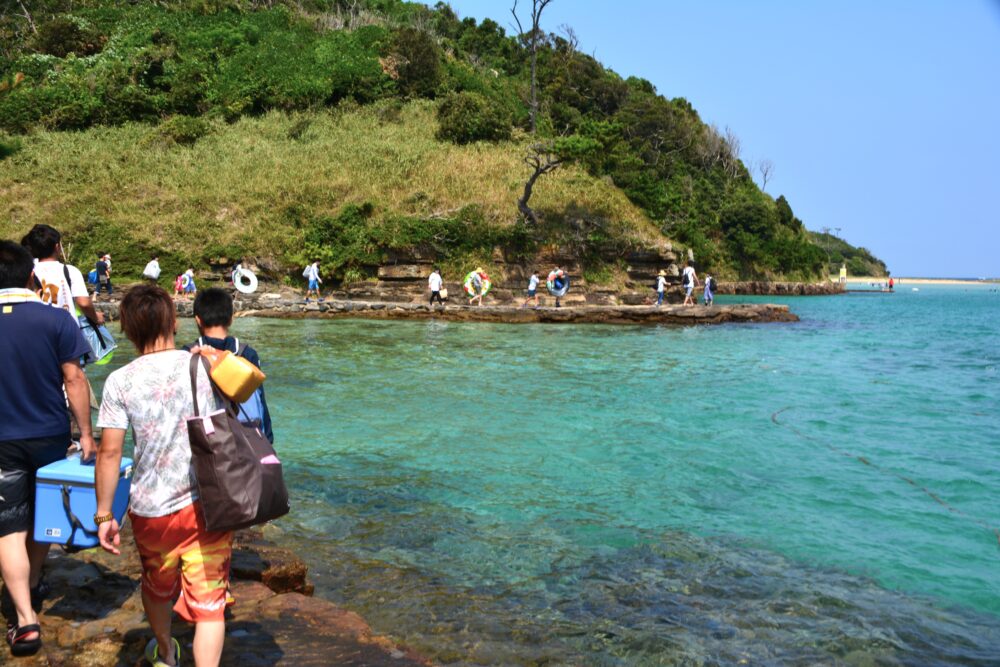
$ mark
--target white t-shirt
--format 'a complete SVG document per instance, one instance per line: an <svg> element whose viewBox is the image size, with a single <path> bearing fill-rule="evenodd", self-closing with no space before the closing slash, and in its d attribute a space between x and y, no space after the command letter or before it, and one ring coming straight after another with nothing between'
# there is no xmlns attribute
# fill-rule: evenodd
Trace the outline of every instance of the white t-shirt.
<svg viewBox="0 0 1000 667"><path fill-rule="evenodd" d="M86 283L80 270L71 265L66 265L57 261L40 261L35 264L34 271L35 275L42 284L41 300L45 303L66 310L75 317L78 313L73 299L77 297L88 297L89 295ZM67 272L71 282L67 284L66 277ZM67 271L62 269L66 267Z"/></svg>
<svg viewBox="0 0 1000 667"><path fill-rule="evenodd" d="M143 275L154 280L158 279L161 273L161 269L157 260L151 260L146 266L143 271Z"/></svg>
<svg viewBox="0 0 1000 667"><path fill-rule="evenodd" d="M688 287L695 287L696 277L695 270L690 266L686 266L683 271L683 274L688 276Z"/></svg>
<svg viewBox="0 0 1000 667"><path fill-rule="evenodd" d="M528 288L529 291L535 291L537 288L540 281L537 275L532 275L530 278Z"/></svg>
<svg viewBox="0 0 1000 667"><path fill-rule="evenodd" d="M431 274L428 280L429 289L433 292L440 291L443 283L441 276L436 272Z"/></svg>
<svg viewBox="0 0 1000 667"><path fill-rule="evenodd" d="M665 289L666 283L666 278L663 276L658 276L657 281L657 291L662 293Z"/></svg>
<svg viewBox="0 0 1000 667"><path fill-rule="evenodd" d="M160 517L176 512L198 499L186 419L194 415L189 366L191 354L182 350L172 350L141 356L110 375L105 383L97 425L102 428L132 429L135 443L133 459L135 464L131 490L130 510L140 517ZM197 380L198 402L201 416L219 409L203 366L199 363Z"/></svg>
<svg viewBox="0 0 1000 667"><path fill-rule="evenodd" d="M320 281L318 265L314 263L308 266L308 275L307 279L313 281Z"/></svg>

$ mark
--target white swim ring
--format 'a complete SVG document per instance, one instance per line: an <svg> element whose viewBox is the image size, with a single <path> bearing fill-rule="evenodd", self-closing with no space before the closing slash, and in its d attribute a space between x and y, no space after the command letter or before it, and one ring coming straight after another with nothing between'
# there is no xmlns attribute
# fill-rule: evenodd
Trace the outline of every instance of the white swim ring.
<svg viewBox="0 0 1000 667"><path fill-rule="evenodd" d="M242 268L233 273L233 282L236 289L240 292L246 294L254 293L257 289L258 285L258 280L254 273L247 269Z"/></svg>

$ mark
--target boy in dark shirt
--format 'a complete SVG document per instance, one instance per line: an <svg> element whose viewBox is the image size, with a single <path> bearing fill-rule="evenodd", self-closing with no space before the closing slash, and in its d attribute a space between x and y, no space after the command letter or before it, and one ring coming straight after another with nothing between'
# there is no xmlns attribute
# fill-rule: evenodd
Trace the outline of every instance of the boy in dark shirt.
<svg viewBox="0 0 1000 667"><path fill-rule="evenodd" d="M200 335L197 341L185 347L186 350L205 345L221 350L227 350L245 358L261 369L258 352L251 347L229 335L234 313L233 301L229 293L219 288L210 288L198 292L193 305L193 311ZM272 426L263 386L258 389L260 406L260 429L273 445ZM247 404L253 403L255 399L251 397ZM241 410L241 419L245 416Z"/></svg>
<svg viewBox="0 0 1000 667"><path fill-rule="evenodd" d="M102 288L105 288L109 297L112 295L112 286L110 276L110 266L109 266L106 253L98 252L97 255L98 258L95 264L95 269L97 281L95 292L94 300L96 300Z"/></svg>

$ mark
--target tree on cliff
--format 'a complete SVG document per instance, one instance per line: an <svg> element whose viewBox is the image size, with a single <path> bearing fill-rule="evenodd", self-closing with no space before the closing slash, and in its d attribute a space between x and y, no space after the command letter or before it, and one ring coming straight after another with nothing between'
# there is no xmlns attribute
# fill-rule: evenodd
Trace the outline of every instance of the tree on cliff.
<svg viewBox="0 0 1000 667"><path fill-rule="evenodd" d="M533 144L529 148L523 162L533 169L524 186L522 195L517 202L518 209L527 223L537 225L539 221L538 214L528 205L538 178L557 169L562 165L577 160L584 160L600 148L600 144L592 138L574 135L569 137L562 137L552 141Z"/></svg>
<svg viewBox="0 0 1000 667"><path fill-rule="evenodd" d="M529 49L531 54L530 65L530 129L532 134L536 134L537 126L538 102L537 95L537 55L540 30L539 25L542 12L553 0L532 0L531 16L531 29L529 37ZM511 12L514 17L520 34L525 34L520 18L517 12L517 0L515 0Z"/></svg>

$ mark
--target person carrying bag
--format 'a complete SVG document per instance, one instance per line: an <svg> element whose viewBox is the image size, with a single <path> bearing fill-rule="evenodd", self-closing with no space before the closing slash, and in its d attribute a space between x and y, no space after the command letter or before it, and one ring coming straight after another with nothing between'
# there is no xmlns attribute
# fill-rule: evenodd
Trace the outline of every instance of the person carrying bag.
<svg viewBox="0 0 1000 667"><path fill-rule="evenodd" d="M190 373L194 398L194 416L187 421L193 463L204 520L209 530L218 531L235 530L264 523L287 514L290 508L281 464L272 445L258 428L243 424L240 420L237 403L231 398L223 396L213 379L213 390L225 408L204 415L200 413L196 389L197 367L200 362L211 375L211 364L202 354L192 354L190 364Z"/></svg>

